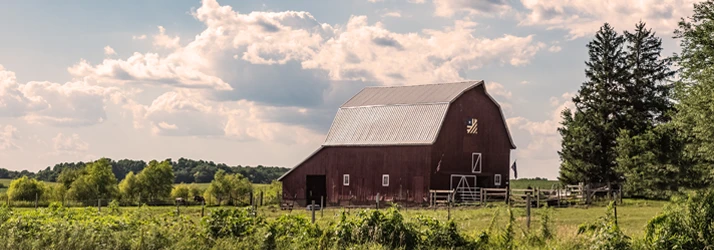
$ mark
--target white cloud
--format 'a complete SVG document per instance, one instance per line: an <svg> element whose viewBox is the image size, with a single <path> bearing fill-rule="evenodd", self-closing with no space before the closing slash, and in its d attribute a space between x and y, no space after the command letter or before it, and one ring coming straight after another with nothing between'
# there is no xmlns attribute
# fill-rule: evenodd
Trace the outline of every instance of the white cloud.
<svg viewBox="0 0 714 250"><path fill-rule="evenodd" d="M59 133L52 139L54 148L56 154L81 154L87 152L89 148L89 143L81 139L78 134L64 135L63 133Z"/></svg>
<svg viewBox="0 0 714 250"><path fill-rule="evenodd" d="M107 55L116 55L116 54L115 50L111 47L109 46L105 46L104 49L104 54Z"/></svg>
<svg viewBox="0 0 714 250"><path fill-rule="evenodd" d="M141 35L135 36L137 35L132 36L132 39L135 40L143 40L147 38L147 35L143 34Z"/></svg>
<svg viewBox="0 0 714 250"><path fill-rule="evenodd" d="M16 132L17 134L17 128L11 125L5 125L4 127L0 125L0 150L6 150L19 149L19 147L16 143L17 137Z"/></svg>
<svg viewBox="0 0 714 250"><path fill-rule="evenodd" d="M63 84L33 81L23 84L17 83L14 72L6 70L0 64L0 116L11 117L20 117L31 123L59 126L80 126L100 123L106 119L105 102L114 98L119 94L117 88L107 88L88 84L82 81L70 82Z"/></svg>
<svg viewBox="0 0 714 250"><path fill-rule="evenodd" d="M223 137L243 141L259 140L264 141L272 141L284 143L314 143L320 141L322 137L313 132L299 126L279 123L266 120L266 113L286 112L282 110L275 110L280 108L268 108L259 106L252 102L247 101L227 102L220 102L210 101L200 94L190 90L179 90L165 93L154 100L149 106L145 106L142 120L151 126L152 134L166 136L190 136ZM293 112L298 110L289 110Z"/></svg>
<svg viewBox="0 0 714 250"><path fill-rule="evenodd" d="M440 16L449 17L454 15L455 13L464 12L471 15L503 15L512 9L509 3L504 0L434 0L435 9L435 15Z"/></svg>
<svg viewBox="0 0 714 250"><path fill-rule="evenodd" d="M525 85L526 84L530 84L530 81L528 81L524 80L519 83Z"/></svg>
<svg viewBox="0 0 714 250"><path fill-rule="evenodd" d="M215 0L207 0L192 14L207 27L184 47L175 47L172 53L164 57L154 53L136 53L126 60L106 60L95 66L83 61L68 70L77 77L88 77L100 82L120 83L137 82L172 85L183 87L230 90L230 86L217 76L235 74L236 68L231 68L226 73L223 60L228 56L256 65L284 65L290 62L299 62L303 69L327 71L330 80L372 81L387 85L408 83L426 83L463 80L459 72L492 64L519 66L529 63L535 54L546 47L543 43L535 42L532 36L522 36L505 35L492 39L473 36L477 24L468 20L456 20L453 26L438 30L427 29L419 33L396 33L385 28L380 22L370 25L365 16L353 16L345 26L334 26L318 22L310 13L289 11L283 12L252 12L248 14L237 13L229 6L220 6ZM164 34L164 30L160 28L160 35ZM234 86L245 83L235 82Z"/></svg>
<svg viewBox="0 0 714 250"><path fill-rule="evenodd" d="M525 175L530 176L542 176L546 173L557 173L560 161L557 153L561 148L561 138L557 130L562 120L561 113L565 108L574 109L574 105L572 102L573 93L565 93L559 97L551 97L550 101L554 109L548 113L547 119L540 121L533 121L523 117L513 117L506 119L511 131L519 130L524 131L530 136L527 145L520 147L516 152L518 160L530 166L540 166L548 169L529 169ZM550 178L554 178L557 176L544 176Z"/></svg>
<svg viewBox="0 0 714 250"><path fill-rule="evenodd" d="M180 37L177 36L173 38L165 34L165 28L162 26L158 26L159 32L160 33L156 35L152 38L154 39L153 44L156 46L169 49L176 49L180 47Z"/></svg>
<svg viewBox="0 0 714 250"><path fill-rule="evenodd" d="M554 45L550 47L549 46L548 51L555 53L560 51L563 49L560 46Z"/></svg>
<svg viewBox="0 0 714 250"><path fill-rule="evenodd" d="M368 2L374 3L379 2L385 1L383 0L368 0Z"/></svg>
<svg viewBox="0 0 714 250"><path fill-rule="evenodd" d="M398 11L392 11L382 14L382 17L394 17L396 18L401 17L401 13Z"/></svg>
<svg viewBox="0 0 714 250"><path fill-rule="evenodd" d="M507 100L511 99L512 97L512 92L506 89L502 84L495 82L486 82L486 88L489 93L490 94L494 96L498 96L502 97Z"/></svg>
<svg viewBox="0 0 714 250"><path fill-rule="evenodd" d="M425 0L407 0L407 2L417 4L421 4L425 3Z"/></svg>
<svg viewBox="0 0 714 250"><path fill-rule="evenodd" d="M634 25L641 20L660 34L672 34L680 18L688 16L692 14L694 0L604 0L600 1L578 0L521 0L522 4L526 11L522 16L521 25L531 25L542 26L552 29L568 30L570 38L577 38L594 33L606 22L610 22L615 28L620 30L625 29L629 30L634 29Z"/></svg>

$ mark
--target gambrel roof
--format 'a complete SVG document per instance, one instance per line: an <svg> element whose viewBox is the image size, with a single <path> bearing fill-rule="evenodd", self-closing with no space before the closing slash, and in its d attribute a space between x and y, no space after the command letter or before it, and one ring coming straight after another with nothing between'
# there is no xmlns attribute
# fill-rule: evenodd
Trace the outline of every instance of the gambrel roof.
<svg viewBox="0 0 714 250"><path fill-rule="evenodd" d="M483 83L483 81L468 81L464 82L388 87L369 87L364 89L341 106L336 115L323 146L368 146L433 144L436 140L450 104L465 92Z"/></svg>

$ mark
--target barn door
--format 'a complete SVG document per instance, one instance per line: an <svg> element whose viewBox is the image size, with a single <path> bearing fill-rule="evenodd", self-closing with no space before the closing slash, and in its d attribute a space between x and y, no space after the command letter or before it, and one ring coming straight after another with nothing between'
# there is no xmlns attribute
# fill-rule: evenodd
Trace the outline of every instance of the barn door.
<svg viewBox="0 0 714 250"><path fill-rule="evenodd" d="M455 191L455 197L457 201L466 201L475 202L480 201L480 189L476 185L476 175L451 175L450 186L451 190Z"/></svg>
<svg viewBox="0 0 714 250"><path fill-rule="evenodd" d="M412 192L414 193L409 195L413 197L413 202L415 202L419 203L423 202L423 194L424 196L423 189L423 177L419 176L414 176L413 181L412 180L413 186Z"/></svg>

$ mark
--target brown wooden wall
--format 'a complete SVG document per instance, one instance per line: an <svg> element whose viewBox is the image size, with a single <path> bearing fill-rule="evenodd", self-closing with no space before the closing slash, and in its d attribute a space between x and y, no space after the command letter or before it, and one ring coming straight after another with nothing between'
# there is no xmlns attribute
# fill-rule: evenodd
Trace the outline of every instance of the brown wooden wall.
<svg viewBox="0 0 714 250"><path fill-rule="evenodd" d="M339 204L346 205L352 194L354 204L372 204L377 193L381 196L383 201L424 202L428 194L431 157L431 146L373 146L367 147L344 146L340 147L324 147L282 179L283 187L283 198L287 200L296 197L300 205L305 205L306 175L326 175L327 199L328 204ZM390 174L390 180L389 187L382 187L382 174ZM344 186L342 182L343 174L350 174L350 186Z"/></svg>
<svg viewBox="0 0 714 250"><path fill-rule="evenodd" d="M501 187L505 187L509 179L509 166L511 146L502 115L496 104L487 95L482 84L466 92L451 104L436 142L433 147L432 157L433 165L437 164L443 152L442 164L438 173L432 166L431 189L449 189L451 174L478 175L477 187L494 187L493 175L502 174ZM482 172L478 174L471 172L471 156L473 152L482 152ZM471 118L478 118L478 134L466 134L466 121Z"/></svg>

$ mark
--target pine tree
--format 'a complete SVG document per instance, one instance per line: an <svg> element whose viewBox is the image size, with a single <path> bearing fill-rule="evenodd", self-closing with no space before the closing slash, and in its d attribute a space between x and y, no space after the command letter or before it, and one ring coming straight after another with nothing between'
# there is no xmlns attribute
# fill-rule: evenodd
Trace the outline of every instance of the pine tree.
<svg viewBox="0 0 714 250"><path fill-rule="evenodd" d="M573 99L576 109L571 119L564 116L564 127L559 130L564 135L560 154L562 161L560 179L568 183L583 182L590 184L612 183L619 181L615 169L616 153L615 149L617 136L619 132L619 122L624 115L619 106L622 101L629 76L626 64L626 55L623 49L625 38L617 33L609 24L605 23L596 34L594 40L588 43L589 59L586 63L586 72L587 81L583 83L578 93ZM586 138L579 138L574 134L580 134Z"/></svg>
<svg viewBox="0 0 714 250"><path fill-rule="evenodd" d="M661 58L662 46L661 39L655 36L655 33L645 27L645 23L639 21L633 33L625 31L625 37L628 43L626 61L627 67L630 73L630 79L625 86L624 92L620 104L624 113L622 117L620 126L634 135L641 134L655 125L669 120L667 114L672 108L670 92L673 86L666 81L675 74L670 68L671 62L670 58Z"/></svg>

